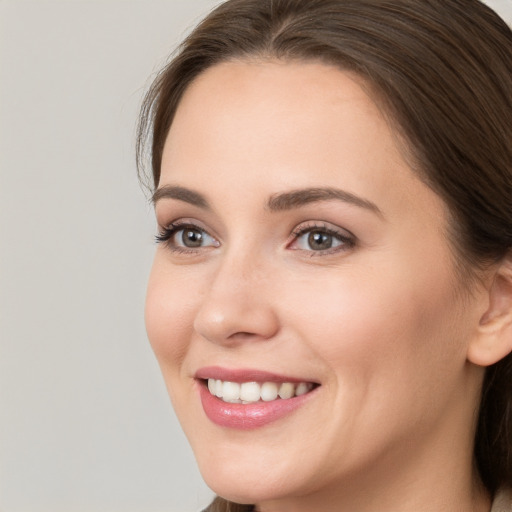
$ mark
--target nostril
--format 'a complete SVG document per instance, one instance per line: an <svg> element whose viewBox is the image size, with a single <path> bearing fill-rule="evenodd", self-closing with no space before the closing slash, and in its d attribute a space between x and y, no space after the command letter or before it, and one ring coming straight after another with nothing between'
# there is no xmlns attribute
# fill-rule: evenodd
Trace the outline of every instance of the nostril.
<svg viewBox="0 0 512 512"><path fill-rule="evenodd" d="M228 339L238 339L242 340L256 337L259 336L255 333L247 332L236 332L229 336Z"/></svg>

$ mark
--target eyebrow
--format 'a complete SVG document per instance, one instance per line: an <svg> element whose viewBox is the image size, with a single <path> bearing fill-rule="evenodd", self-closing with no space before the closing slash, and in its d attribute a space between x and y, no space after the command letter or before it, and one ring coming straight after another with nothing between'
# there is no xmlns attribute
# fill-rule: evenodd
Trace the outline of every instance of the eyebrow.
<svg viewBox="0 0 512 512"><path fill-rule="evenodd" d="M155 204L160 200L166 198L179 200L207 210L211 210L209 203L203 195L197 192L187 188L178 186L167 185L157 189L152 197L152 203Z"/></svg>
<svg viewBox="0 0 512 512"><path fill-rule="evenodd" d="M301 207L309 204L323 201L336 200L342 201L370 211L377 214L378 216L383 217L382 212L375 203L351 193L340 189L328 187L322 188L310 188L294 190L287 192L272 195L268 202L268 208L272 211L282 211Z"/></svg>
<svg viewBox="0 0 512 512"><path fill-rule="evenodd" d="M302 207L312 203L324 201L337 200L363 208L377 214L378 216L383 217L382 212L375 203L349 192L339 189L330 187L312 188L298 189L287 192L275 194L270 197L266 207L273 212L284 211ZM207 210L211 210L211 206L205 197L198 192L184 187L171 185L165 185L156 190L152 197L153 204L155 204L160 200L166 198L179 200Z"/></svg>

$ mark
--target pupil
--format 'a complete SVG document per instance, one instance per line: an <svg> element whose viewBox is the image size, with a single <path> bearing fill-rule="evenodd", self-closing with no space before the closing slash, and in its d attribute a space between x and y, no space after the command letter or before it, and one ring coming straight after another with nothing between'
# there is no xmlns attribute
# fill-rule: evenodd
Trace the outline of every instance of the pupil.
<svg viewBox="0 0 512 512"><path fill-rule="evenodd" d="M203 238L201 232L191 229L186 229L183 231L182 240L184 245L191 248L200 247L202 243Z"/></svg>
<svg viewBox="0 0 512 512"><path fill-rule="evenodd" d="M332 247L332 235L320 232L311 232L308 238L308 242L311 248L315 250L323 250L328 249Z"/></svg>

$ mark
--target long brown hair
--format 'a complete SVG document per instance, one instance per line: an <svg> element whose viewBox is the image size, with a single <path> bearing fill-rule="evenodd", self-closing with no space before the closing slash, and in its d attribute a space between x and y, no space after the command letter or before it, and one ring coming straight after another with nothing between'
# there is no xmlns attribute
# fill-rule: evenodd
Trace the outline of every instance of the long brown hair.
<svg viewBox="0 0 512 512"><path fill-rule="evenodd" d="M512 246L512 31L494 12L478 0L229 0L215 9L186 39L176 55L157 77L144 100L140 118L137 157L140 170L149 147L152 170L152 188L158 185L164 143L182 95L191 82L207 68L224 61L248 58L321 61L357 73L367 83L405 141L413 168L427 184L441 196L449 207L452 217L450 237L461 268L470 276L481 266L504 257ZM502 485L512 486L512 354L486 370L475 443L475 460L483 482L492 494ZM233 504L217 498L207 510L211 512L249 512L253 507Z"/></svg>

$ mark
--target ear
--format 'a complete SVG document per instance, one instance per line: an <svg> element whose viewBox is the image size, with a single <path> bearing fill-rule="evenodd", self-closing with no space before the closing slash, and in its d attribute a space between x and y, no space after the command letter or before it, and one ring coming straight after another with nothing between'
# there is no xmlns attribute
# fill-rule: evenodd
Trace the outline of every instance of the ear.
<svg viewBox="0 0 512 512"><path fill-rule="evenodd" d="M512 254L508 254L495 270L488 292L488 308L481 317L477 330L470 343L468 349L467 357L470 362L480 366L489 366L499 361L512 352Z"/></svg>

